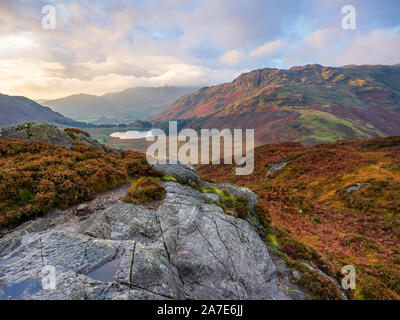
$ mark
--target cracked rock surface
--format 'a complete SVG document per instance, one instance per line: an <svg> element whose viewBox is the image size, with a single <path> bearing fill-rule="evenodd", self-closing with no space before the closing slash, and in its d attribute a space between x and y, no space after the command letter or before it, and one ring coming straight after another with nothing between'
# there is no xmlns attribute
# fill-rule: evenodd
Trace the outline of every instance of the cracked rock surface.
<svg viewBox="0 0 400 320"><path fill-rule="evenodd" d="M279 273L263 241L247 221L224 214L220 207L206 203L207 196L189 187L172 182L165 182L167 196L156 210L118 201L105 209L96 211L86 218L72 217L66 220L60 215L51 215L26 224L0 239L0 299L290 299L294 297L306 298L293 283L279 277ZM44 266L55 267L56 288L43 290ZM295 290L296 295L290 293Z"/></svg>

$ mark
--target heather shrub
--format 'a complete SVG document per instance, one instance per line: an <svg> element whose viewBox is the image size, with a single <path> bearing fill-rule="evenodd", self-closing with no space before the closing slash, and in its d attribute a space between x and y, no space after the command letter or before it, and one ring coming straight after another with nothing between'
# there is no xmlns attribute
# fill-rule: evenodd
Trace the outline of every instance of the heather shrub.
<svg viewBox="0 0 400 320"><path fill-rule="evenodd" d="M128 192L126 197L123 201L138 204L143 204L150 201L162 200L165 196L166 192L164 188L159 181L154 178L150 177L142 177L133 184Z"/></svg>
<svg viewBox="0 0 400 320"><path fill-rule="evenodd" d="M301 277L298 281L298 284L306 288L312 299L319 300L341 300L341 294L339 290L335 284L330 280L322 276L314 271L308 270L304 270Z"/></svg>
<svg viewBox="0 0 400 320"><path fill-rule="evenodd" d="M126 165L128 175L132 178L136 178L142 176L148 176L148 175L160 177L162 174L150 166L145 158L140 159L134 159L131 161L127 158Z"/></svg>
<svg viewBox="0 0 400 320"><path fill-rule="evenodd" d="M80 143L74 143L70 151L64 147L52 145L41 142L32 142L16 139L0 139L0 226L17 224L29 218L44 214L52 207L65 208L74 204L92 199L97 192L112 188L131 180L132 176L132 168L136 166L139 170L135 170L135 176L146 175L152 173L151 167L147 163L143 154L131 151L124 152L123 154L102 152L91 146Z"/></svg>
<svg viewBox="0 0 400 320"><path fill-rule="evenodd" d="M243 197L235 197L230 194L228 190L224 189L221 190L213 187L205 187L200 190L201 192L219 194L219 202L215 204L223 209L225 214L228 214L239 218L246 219L248 212L247 205L248 207L248 200Z"/></svg>
<svg viewBox="0 0 400 320"><path fill-rule="evenodd" d="M282 257L288 260L298 261L301 267L303 260L311 262L326 273L338 280L342 278L341 270L344 265L354 265L357 270L357 289L348 293L353 299L400 299L399 284L400 257L398 242L400 235L400 184L399 175L400 153L400 137L387 137L358 141L341 141L313 146L289 145L285 143L261 146L255 149L255 171L249 176L234 176L232 165L202 165L196 167L202 180L219 183L228 183L251 188L259 197L256 212L265 229L265 241ZM304 276L304 283L312 282L308 287L315 298L336 298L329 294L331 283L322 284L322 279L310 273ZM284 168L268 175L269 167L283 161L288 162ZM360 189L348 192L348 188L358 183L366 183Z"/></svg>
<svg viewBox="0 0 400 320"><path fill-rule="evenodd" d="M82 134L90 138L90 134L86 131L76 128L65 128L64 130L67 134L71 136L71 138L76 139L76 138L78 134Z"/></svg>

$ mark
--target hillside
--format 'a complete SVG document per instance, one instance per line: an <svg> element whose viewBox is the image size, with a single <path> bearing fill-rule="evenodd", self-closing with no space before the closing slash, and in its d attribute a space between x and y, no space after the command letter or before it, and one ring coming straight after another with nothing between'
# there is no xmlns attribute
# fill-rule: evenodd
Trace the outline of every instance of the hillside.
<svg viewBox="0 0 400 320"><path fill-rule="evenodd" d="M43 106L25 97L11 96L0 94L0 126L11 125L27 121L44 121L62 123L73 123L73 120L69 119L47 107L43 107Z"/></svg>
<svg viewBox="0 0 400 320"><path fill-rule="evenodd" d="M320 142L328 142L344 139L356 139L400 134L400 66L347 66L339 68L325 67L318 65L307 65L286 70L266 68L243 74L232 82L200 89L194 93L184 96L159 115L150 119L155 123L169 120L188 119L188 126L195 128L252 128L256 130L255 134L257 142L261 144L285 141L299 141L305 144L314 144Z"/></svg>
<svg viewBox="0 0 400 320"><path fill-rule="evenodd" d="M0 228L6 225L18 224L25 220L45 214L51 208L64 208L83 201L92 199L96 193L124 184L141 175L150 175L152 170L146 161L144 155L133 151L117 152L100 144L91 138L87 132L78 129L68 128L61 130L50 124L43 122L35 123L30 122L3 128L0 131Z"/></svg>
<svg viewBox="0 0 400 320"><path fill-rule="evenodd" d="M31 267L28 278L37 279L36 267L41 267L40 250L55 253L46 257L65 272L68 281L60 280L60 291L39 291L46 298L67 297L75 282L70 280L75 271L88 286L83 295L98 299L109 291L112 298L118 299L118 292L90 288L103 288L104 283L114 282L127 288L140 282L140 288L160 288L160 283L181 282L180 286L168 289L167 295L173 299L185 297L193 299L241 297L262 299L275 295L285 299L399 299L400 295L400 232L400 137L380 138L306 146L293 142L262 146L255 149L255 170L250 176L235 176L232 165L205 165L196 167L200 177L193 168L181 164L148 166L144 155L131 151L114 151L89 138L89 133L76 129L59 129L46 123L29 124L3 128L0 138L0 262L4 272L0 286L0 298L12 293L13 298L21 298L23 293L34 299L38 291L21 290L16 293L9 284L16 282L24 289L30 287L30 282L25 283L18 267L22 261ZM102 246L94 246L94 242L107 246L109 240L117 241L117 248L132 248L139 264L143 250L154 251L154 245L166 249L175 262L176 274L184 273L184 278L167 275L147 283L155 270L168 270L158 258L151 256L151 263L136 271L132 270L132 250L111 251L105 258ZM344 265L354 265L357 273L356 290L345 293L338 286L343 276L341 270ZM250 284L245 291L238 291L235 284L228 293L217 286L205 291L203 281L209 288L212 281L228 281ZM263 268L269 268L269 285L265 286L254 258L262 250ZM98 260L76 267L68 261L84 261L87 253ZM219 271L201 274L206 277L198 279L198 269ZM134 272L131 277L124 277L119 270ZM43 246L34 245L39 234ZM102 274L102 265L111 271Z"/></svg>
<svg viewBox="0 0 400 320"><path fill-rule="evenodd" d="M263 222L266 239L271 248L291 265L299 267L305 261L340 281L343 277L341 270L343 265L353 265L356 269L356 290L351 290L352 299L400 299L400 293L400 153L400 137L389 137L352 141L343 141L313 146L306 146L293 142L261 146L255 149L255 168L253 174L246 176L235 176L232 165L205 165L197 168L202 179L217 183L229 183L248 187L260 197L258 204L258 217ZM328 292L316 285L304 283L314 294L327 297Z"/></svg>
<svg viewBox="0 0 400 320"><path fill-rule="evenodd" d="M250 214L254 214L257 196L248 189L225 185L222 191L218 185L204 184L194 169L183 164L150 166L143 155L132 151L115 152L84 139L89 138L87 133L76 129L61 130L41 122L42 133L25 128L30 134L21 139L0 138L0 294L0 300L79 300L105 299L142 300L162 299L175 300L212 300L242 299L254 300L277 299L309 299L309 293L295 281L291 269L277 257L271 255L250 218ZM40 281L44 263L56 269L56 287L49 290ZM332 298L341 298L338 289L331 283ZM69 136L73 141L65 146L63 136Z"/></svg>
<svg viewBox="0 0 400 320"><path fill-rule="evenodd" d="M53 100L41 101L41 103L63 114L76 120L83 120L100 123L120 122L131 122L135 120L149 117L159 113L183 95L197 90L196 88L174 87L135 87L119 92L111 93L101 96L83 94L79 94Z"/></svg>

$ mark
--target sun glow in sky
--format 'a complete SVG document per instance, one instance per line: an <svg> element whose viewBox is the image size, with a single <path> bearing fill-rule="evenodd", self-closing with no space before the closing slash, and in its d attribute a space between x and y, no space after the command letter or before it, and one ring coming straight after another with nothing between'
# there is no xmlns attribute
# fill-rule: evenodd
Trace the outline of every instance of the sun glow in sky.
<svg viewBox="0 0 400 320"><path fill-rule="evenodd" d="M136 86L205 86L233 80L240 73L258 68L269 67L285 68L312 63L334 66L349 64L400 64L400 0L323 0L251 0L151 0L81 1L1 0L0 5L0 93L25 96L35 99L50 99L78 93L102 94ZM356 8L356 30L344 30L341 25L342 15L341 8L350 3ZM56 30L44 30L41 25L42 7L51 4L56 7Z"/></svg>

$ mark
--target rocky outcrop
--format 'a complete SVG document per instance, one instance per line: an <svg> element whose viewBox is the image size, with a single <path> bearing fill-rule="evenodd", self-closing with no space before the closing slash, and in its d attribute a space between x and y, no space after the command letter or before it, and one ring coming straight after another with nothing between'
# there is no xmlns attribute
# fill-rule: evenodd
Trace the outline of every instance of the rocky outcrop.
<svg viewBox="0 0 400 320"><path fill-rule="evenodd" d="M77 136L77 140L82 143L84 143L92 146L101 151L105 151L104 150L102 146L102 145L95 140L83 134L78 134Z"/></svg>
<svg viewBox="0 0 400 320"><path fill-rule="evenodd" d="M33 141L40 141L48 143L53 144L69 147L71 147L73 140L68 134L63 131L59 130L56 126L46 122L24 122L14 126L4 127L0 129L0 137L7 138L15 138Z"/></svg>
<svg viewBox="0 0 400 320"><path fill-rule="evenodd" d="M57 145L66 146L64 147L70 148L74 142L80 142L92 146L101 151L116 151L115 149L105 148L95 140L82 134L77 134L75 139L62 130L61 130L54 125L46 122L25 122L12 126L0 128L0 138L14 138L32 141L39 141Z"/></svg>
<svg viewBox="0 0 400 320"><path fill-rule="evenodd" d="M29 222L0 239L0 299L292 299L303 299L307 297L291 280L281 277L263 241L247 221L224 214L221 208L206 202L208 195L174 182L165 182L166 197L156 210L119 201L86 217L73 216L69 218L57 211L35 221ZM44 290L42 283L48 266L55 268L56 288Z"/></svg>
<svg viewBox="0 0 400 320"><path fill-rule="evenodd" d="M192 167L179 161L178 160L176 164L166 163L165 164L159 163L154 164L153 167L157 170L168 174L174 177L183 182L189 183L191 182L198 183L200 182L200 178L198 175L197 171Z"/></svg>

